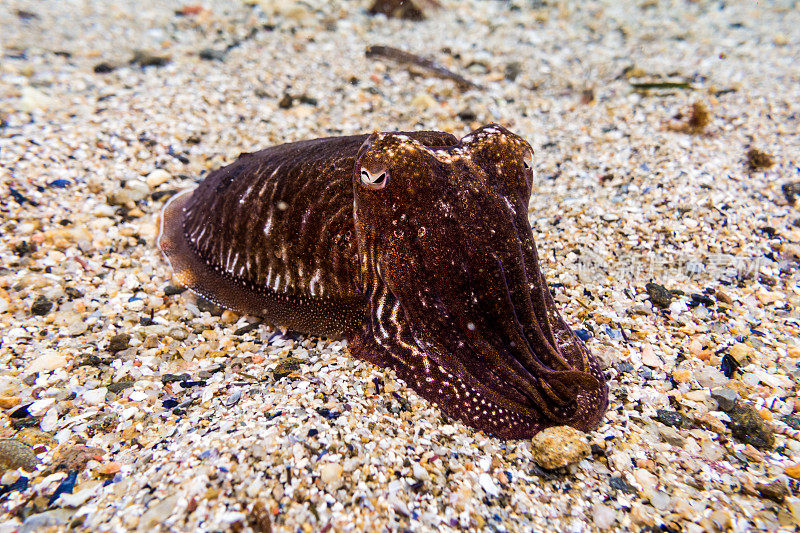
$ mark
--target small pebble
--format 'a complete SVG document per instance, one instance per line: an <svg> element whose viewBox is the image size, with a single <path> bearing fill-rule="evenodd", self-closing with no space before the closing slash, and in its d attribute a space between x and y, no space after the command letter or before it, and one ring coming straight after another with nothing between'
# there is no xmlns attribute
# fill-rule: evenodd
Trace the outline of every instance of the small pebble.
<svg viewBox="0 0 800 533"><path fill-rule="evenodd" d="M726 412L732 410L739 398L739 394L734 390L724 387L712 389L711 396L717 403L720 410Z"/></svg>
<svg viewBox="0 0 800 533"><path fill-rule="evenodd" d="M675 427L679 428L683 426L685 422L684 416L679 413L672 411L661 409L657 409L657 420L663 424L668 426Z"/></svg>
<svg viewBox="0 0 800 533"><path fill-rule="evenodd" d="M553 469L565 466L582 460L590 455L591 449L586 439L585 434L569 426L549 427L535 435L530 443L534 461L543 468Z"/></svg>
<svg viewBox="0 0 800 533"><path fill-rule="evenodd" d="M320 477L323 483L330 484L340 479L343 471L342 465L335 463L324 463L320 468Z"/></svg>
<svg viewBox="0 0 800 533"><path fill-rule="evenodd" d="M300 369L303 362L302 360L292 357L288 357L279 361L273 373L274 379L277 381Z"/></svg>
<svg viewBox="0 0 800 533"><path fill-rule="evenodd" d="M762 418L758 412L751 404L747 403L739 402L731 409L727 413L731 420L729 427L735 438L756 448L765 449L770 449L774 446L775 438L772 429Z"/></svg>
<svg viewBox="0 0 800 533"><path fill-rule="evenodd" d="M26 471L30 472L34 470L39 462L31 446L15 438L13 439L4 439L0 440L0 472L4 472L5 470L21 468Z"/></svg>
<svg viewBox="0 0 800 533"><path fill-rule="evenodd" d="M672 292L667 289L663 286L652 282L646 283L646 290L653 304L663 308L668 308L673 298Z"/></svg>
<svg viewBox="0 0 800 533"><path fill-rule="evenodd" d="M115 353L119 352L128 348L131 337L129 334L123 333L112 336L110 340L107 349L110 353Z"/></svg>
<svg viewBox="0 0 800 533"><path fill-rule="evenodd" d="M54 305L53 302L43 295L39 295L31 306L31 312L33 315L42 316L47 315L52 309Z"/></svg>

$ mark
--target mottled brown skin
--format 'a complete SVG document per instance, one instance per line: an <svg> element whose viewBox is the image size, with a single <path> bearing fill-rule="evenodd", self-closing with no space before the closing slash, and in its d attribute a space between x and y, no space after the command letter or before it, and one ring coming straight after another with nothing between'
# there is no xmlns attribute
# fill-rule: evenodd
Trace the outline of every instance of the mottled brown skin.
<svg viewBox="0 0 800 533"><path fill-rule="evenodd" d="M599 424L607 406L608 389L597 361L559 315L540 268L527 212L532 183L532 149L524 140L498 125L487 125L459 140L442 132L385 133L311 140L278 146L240 157L235 163L211 173L195 190L176 196L164 208L159 244L181 283L202 296L239 312L261 316L275 324L314 334L345 337L354 356L393 370L422 396L464 423L504 439L528 438L547 426L569 425L588 432Z"/></svg>

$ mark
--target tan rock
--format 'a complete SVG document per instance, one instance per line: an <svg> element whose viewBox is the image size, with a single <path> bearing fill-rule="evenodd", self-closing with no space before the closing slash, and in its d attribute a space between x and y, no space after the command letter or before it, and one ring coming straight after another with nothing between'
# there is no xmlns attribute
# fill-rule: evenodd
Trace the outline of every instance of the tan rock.
<svg viewBox="0 0 800 533"><path fill-rule="evenodd" d="M15 396L4 396L0 398L0 408L4 409L8 409L16 406L20 404L22 398Z"/></svg>
<svg viewBox="0 0 800 533"><path fill-rule="evenodd" d="M545 429L536 435L531 442L534 461L540 466L547 469L559 468L579 461L590 455L591 450L586 438L585 434L569 426L558 426Z"/></svg>
<svg viewBox="0 0 800 533"><path fill-rule="evenodd" d="M787 475L794 479L800 479L800 463L798 463L794 465L789 467L786 467L784 471Z"/></svg>
<svg viewBox="0 0 800 533"><path fill-rule="evenodd" d="M338 481L341 477L343 471L343 467L339 464L335 463L324 463L320 468L320 477L322 482L326 484L330 484Z"/></svg>

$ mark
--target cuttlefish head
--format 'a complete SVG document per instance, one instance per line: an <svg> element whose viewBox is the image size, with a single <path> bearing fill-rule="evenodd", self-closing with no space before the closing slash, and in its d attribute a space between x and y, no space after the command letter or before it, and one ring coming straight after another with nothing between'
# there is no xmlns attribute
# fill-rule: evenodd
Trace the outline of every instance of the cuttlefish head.
<svg viewBox="0 0 800 533"><path fill-rule="evenodd" d="M452 146L427 146L405 134L373 133L360 149L353 178L360 288L368 305L368 318L363 329L350 335L353 354L374 363L393 368L414 390L453 417L497 437L509 439L528 438L547 426L568 425L586 431L597 427L607 407L608 388L596 359L559 315L541 270L527 212L533 177L533 150L526 141L498 125L488 125L471 133Z"/></svg>

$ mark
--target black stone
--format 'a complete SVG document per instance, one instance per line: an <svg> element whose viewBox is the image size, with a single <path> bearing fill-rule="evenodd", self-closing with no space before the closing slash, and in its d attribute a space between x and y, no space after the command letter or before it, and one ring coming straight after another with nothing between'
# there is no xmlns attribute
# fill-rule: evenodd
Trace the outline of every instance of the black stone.
<svg viewBox="0 0 800 533"><path fill-rule="evenodd" d="M663 286L652 282L648 282L645 287L650 299L653 304L663 308L669 307L674 294Z"/></svg>
<svg viewBox="0 0 800 533"><path fill-rule="evenodd" d="M109 73L115 70L116 66L108 62L100 62L93 67L93 72L100 74L104 74Z"/></svg>
<svg viewBox="0 0 800 533"><path fill-rule="evenodd" d="M199 57L205 60L224 61L226 56L227 52L226 50L218 50L210 48L206 48L199 52Z"/></svg>
<svg viewBox="0 0 800 533"><path fill-rule="evenodd" d="M772 430L764 421L752 405L743 402L739 402L727 413L731 420L728 425L732 432L734 437L742 442L750 444L757 448L766 449L770 449L774 446L775 438Z"/></svg>
<svg viewBox="0 0 800 533"><path fill-rule="evenodd" d="M131 337L129 334L123 333L111 337L107 350L112 353L116 353L128 348Z"/></svg>
<svg viewBox="0 0 800 533"><path fill-rule="evenodd" d="M319 408L315 410L319 414L328 420L334 420L341 416L341 413L333 411L327 408Z"/></svg>
<svg viewBox="0 0 800 533"><path fill-rule="evenodd" d="M614 366L619 373L621 374L633 371L634 369L633 365L628 362L624 361L615 364Z"/></svg>
<svg viewBox="0 0 800 533"><path fill-rule="evenodd" d="M680 428L684 425L685 421L684 416L677 412L661 409L657 410L657 420L663 424L669 426L673 427Z"/></svg>
<svg viewBox="0 0 800 533"><path fill-rule="evenodd" d="M134 386L135 381L129 381L120 381L112 383L107 386L108 391L114 393L118 393L126 389L130 388Z"/></svg>
<svg viewBox="0 0 800 533"><path fill-rule="evenodd" d="M168 286L164 288L164 295L167 296L171 296L183 293L186 290L185 287L172 285L168 285Z"/></svg>
<svg viewBox="0 0 800 533"><path fill-rule="evenodd" d="M70 299L75 299L80 298L84 296L83 292L73 287L66 287L65 292Z"/></svg>
<svg viewBox="0 0 800 533"><path fill-rule="evenodd" d="M738 361L734 357L727 353L725 353L721 361L720 365L720 369L727 378L732 378L736 371L739 369L740 365Z"/></svg>
<svg viewBox="0 0 800 533"><path fill-rule="evenodd" d="M609 481L609 486L613 489L629 494L637 494L638 490L620 477L611 477Z"/></svg>
<svg viewBox="0 0 800 533"><path fill-rule="evenodd" d="M796 430L800 430L800 417L792 415L784 415L780 417L780 421L787 425Z"/></svg>
<svg viewBox="0 0 800 533"><path fill-rule="evenodd" d="M129 63L138 65L142 67L153 66L161 67L167 64L170 62L170 58L166 56L158 56L146 51L136 50Z"/></svg>
<svg viewBox="0 0 800 533"><path fill-rule="evenodd" d="M49 313L52 309L54 305L53 302L43 295L39 295L31 306L31 314L39 316L43 316Z"/></svg>
<svg viewBox="0 0 800 533"><path fill-rule="evenodd" d="M782 191L788 203L793 205L800 194L800 181L793 181L782 184Z"/></svg>
<svg viewBox="0 0 800 533"><path fill-rule="evenodd" d="M292 96L288 94L284 94L280 101L279 100L278 106L282 109L287 109L291 108L294 102L294 100Z"/></svg>
<svg viewBox="0 0 800 533"><path fill-rule="evenodd" d="M190 375L187 373L177 375L173 374L162 374L161 379L162 383L166 383L186 381L190 380Z"/></svg>

